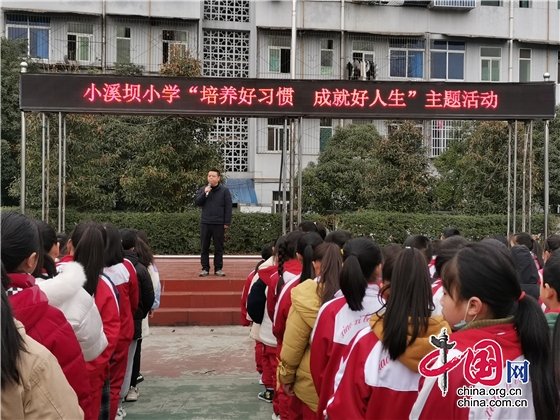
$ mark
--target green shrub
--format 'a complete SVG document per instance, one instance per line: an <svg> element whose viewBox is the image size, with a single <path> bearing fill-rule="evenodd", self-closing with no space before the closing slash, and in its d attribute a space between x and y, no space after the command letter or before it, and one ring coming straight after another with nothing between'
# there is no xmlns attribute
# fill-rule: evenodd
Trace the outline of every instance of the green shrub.
<svg viewBox="0 0 560 420"><path fill-rule="evenodd" d="M396 213L365 211L351 213L346 213L321 216L315 214L305 215L304 220L322 221L329 229L345 229L351 231L354 236L367 236L372 238L382 246L390 242L403 243L407 236L415 234L422 234L432 239L439 239L444 227L455 226L467 239L475 241L491 235L506 234L507 215L487 215L473 216L457 215ZM146 231L150 240L150 245L156 255L196 255L200 253L200 211L195 211L180 213L126 213L122 212L100 213L82 213L69 209L66 213L66 232L70 232L80 221L93 220L99 222L110 222L118 228L133 228ZM226 231L225 240L225 254L259 254L263 245L277 238L281 233L281 214L246 213L234 212L231 228ZM544 221L543 213L533 216L532 231L538 233L543 231ZM551 214L549 222L551 231L556 230L559 219ZM25 212L31 217L40 218L40 211L30 209ZM3 208L2 211L19 210L16 208ZM518 231L521 226L520 216L517 222ZM51 225L56 228L56 222Z"/></svg>

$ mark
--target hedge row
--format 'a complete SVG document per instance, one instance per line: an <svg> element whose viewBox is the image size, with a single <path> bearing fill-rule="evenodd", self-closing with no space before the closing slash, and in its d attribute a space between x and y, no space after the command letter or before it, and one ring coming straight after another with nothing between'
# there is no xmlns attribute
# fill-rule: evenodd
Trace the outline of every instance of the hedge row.
<svg viewBox="0 0 560 420"><path fill-rule="evenodd" d="M471 240L479 240L487 236L497 234L505 235L507 226L507 217L503 215L473 216L429 214L415 214L363 211L352 213L326 216L308 215L307 219L321 221L330 229L345 229L351 231L354 236L369 236L382 245L392 242L403 243L407 236L414 234L422 234L432 239L438 239L445 227L452 226L458 228L465 237ZM81 213L74 211L66 211L66 232L70 232L80 221L91 220L102 222L110 222L119 228L127 227L146 231L150 239L150 244L156 254L163 255L199 254L200 250L200 240L199 231L200 211L181 213ZM234 212L232 226L226 233L225 253L230 254L259 254L262 245L276 239L281 233L281 215L277 214L244 213ZM544 219L542 213L533 217L532 232L538 233L543 231ZM552 215L548 223L553 231L559 220ZM41 216L39 211L31 210L26 213L33 217ZM520 218L516 225L521 226Z"/></svg>

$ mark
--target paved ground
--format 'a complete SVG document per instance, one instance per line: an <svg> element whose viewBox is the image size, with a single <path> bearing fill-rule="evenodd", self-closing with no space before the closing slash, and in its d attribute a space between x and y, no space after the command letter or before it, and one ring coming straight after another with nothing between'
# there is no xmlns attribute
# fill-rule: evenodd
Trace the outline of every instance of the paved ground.
<svg viewBox="0 0 560 420"><path fill-rule="evenodd" d="M233 419L246 420L271 420L272 409L271 404L258 400L257 395L264 387L258 384L258 374L255 369L254 358L254 341L248 337L249 329L239 326L221 326L219 327L150 327L150 335L142 343L142 364L141 371L146 380L139 385L140 397L137 402L123 404L127 413L126 420L192 419L203 420Z"/></svg>

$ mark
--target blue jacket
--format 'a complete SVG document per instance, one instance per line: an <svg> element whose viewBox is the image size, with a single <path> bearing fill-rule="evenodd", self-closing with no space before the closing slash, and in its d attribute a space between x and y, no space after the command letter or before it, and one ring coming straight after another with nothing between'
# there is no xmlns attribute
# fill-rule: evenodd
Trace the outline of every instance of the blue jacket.
<svg viewBox="0 0 560 420"><path fill-rule="evenodd" d="M211 189L207 196L204 190L206 186L200 189L195 200L195 205L202 207L202 213L201 224L217 224L229 226L231 225L232 212L232 200L230 190L221 184L219 184Z"/></svg>

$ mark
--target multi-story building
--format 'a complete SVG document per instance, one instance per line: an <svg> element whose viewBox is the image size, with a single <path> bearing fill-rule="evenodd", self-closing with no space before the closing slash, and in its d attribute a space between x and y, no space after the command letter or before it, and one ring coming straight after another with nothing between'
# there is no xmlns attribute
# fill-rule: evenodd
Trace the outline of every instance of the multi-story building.
<svg viewBox="0 0 560 420"><path fill-rule="evenodd" d="M331 79L496 82L542 81L544 72L550 73L552 80L560 80L560 0L432 0L428 1L390 0L296 0L296 79ZM117 63L131 63L143 66L146 73L155 73L170 56L187 50L201 61L204 77L290 78L292 0L57 0L0 0L0 30L7 38L28 38L30 57L47 64L70 69L96 68L109 73ZM254 186L257 202L268 206L278 194L284 126L284 119L244 118L217 118L212 138L223 142L227 176L245 188ZM315 160L338 125L352 123L375 123L380 133L386 133L387 125L382 121L310 119L303 121L300 131L303 153L303 165ZM430 156L439 156L452 137L454 121L419 121L423 129Z"/></svg>

